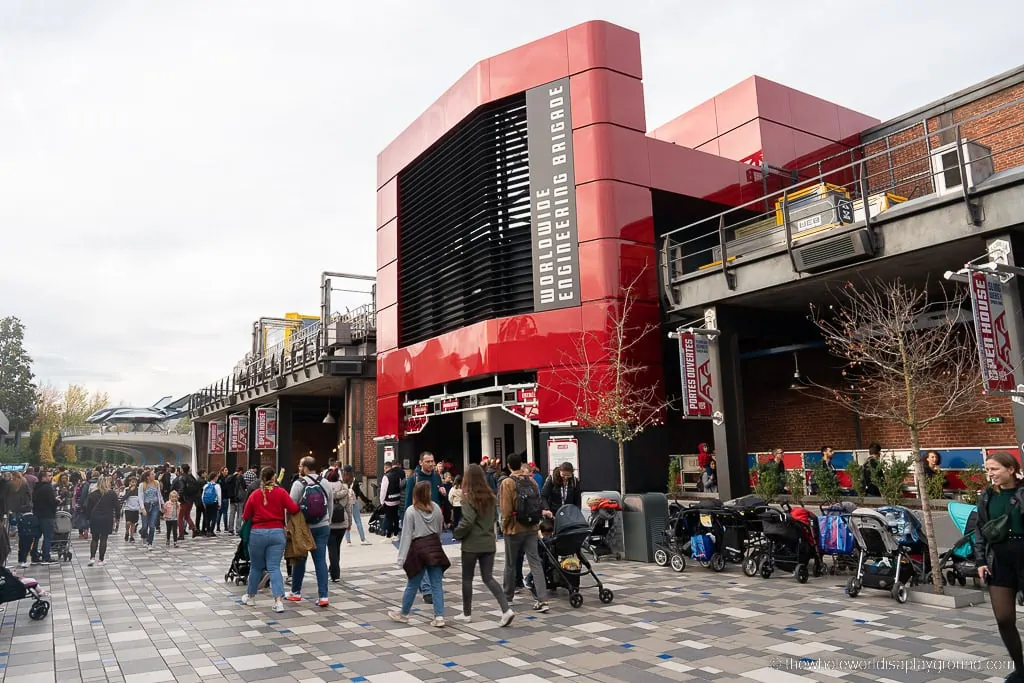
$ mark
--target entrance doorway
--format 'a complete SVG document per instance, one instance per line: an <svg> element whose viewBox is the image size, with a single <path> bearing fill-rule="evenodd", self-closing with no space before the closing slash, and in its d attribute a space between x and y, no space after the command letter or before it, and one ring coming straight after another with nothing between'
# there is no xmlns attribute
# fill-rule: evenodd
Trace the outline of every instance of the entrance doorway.
<svg viewBox="0 0 1024 683"><path fill-rule="evenodd" d="M410 456L410 464L413 469L417 466L420 454L425 451L431 451L435 456L436 463L447 461L459 467L463 460L463 431L462 416L457 413L447 415L435 415L431 417L421 433L412 436L414 452Z"/></svg>

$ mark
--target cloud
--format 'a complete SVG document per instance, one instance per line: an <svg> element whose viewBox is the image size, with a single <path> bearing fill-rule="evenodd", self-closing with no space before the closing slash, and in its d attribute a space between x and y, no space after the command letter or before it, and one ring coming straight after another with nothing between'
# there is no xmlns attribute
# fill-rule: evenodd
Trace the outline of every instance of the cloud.
<svg viewBox="0 0 1024 683"><path fill-rule="evenodd" d="M319 272L329 270L371 273L375 270L375 155L471 65L490 55L590 18L606 18L641 32L648 126L659 125L754 72L881 118L896 115L1015 65L1013 51L936 48L964 44L966 35L984 35L985 45L1016 45L1016 23L991 19L1015 13L1016 2L981 0L966 14L953 2L934 2L925 13L911 3L867 1L845 14L811 2L676 3L660 1L561 3L525 0L512 6L467 1L366 3L178 0L172 3L125 3L102 0L26 0L0 3L0 282L0 313L21 316L40 380L85 383L120 400L144 404L166 394L182 395L227 374L250 346L250 323L262 315L319 311Z"/></svg>

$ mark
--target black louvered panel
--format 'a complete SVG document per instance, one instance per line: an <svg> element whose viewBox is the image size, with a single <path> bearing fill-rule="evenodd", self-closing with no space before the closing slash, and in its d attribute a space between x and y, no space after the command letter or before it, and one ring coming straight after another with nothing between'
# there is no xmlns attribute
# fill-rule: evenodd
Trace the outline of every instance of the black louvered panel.
<svg viewBox="0 0 1024 683"><path fill-rule="evenodd" d="M532 256L530 234L529 170L525 95L518 95L481 108L398 175L399 256L399 343L403 347L479 321L533 311Z"/></svg>

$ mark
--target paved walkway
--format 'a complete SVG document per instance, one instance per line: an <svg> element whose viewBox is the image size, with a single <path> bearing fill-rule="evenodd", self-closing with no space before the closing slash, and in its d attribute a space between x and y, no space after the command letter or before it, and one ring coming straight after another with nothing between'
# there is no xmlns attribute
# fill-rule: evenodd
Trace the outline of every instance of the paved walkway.
<svg viewBox="0 0 1024 683"><path fill-rule="evenodd" d="M28 571L49 588L53 605L49 616L39 623L28 620L29 600L7 605L0 629L0 672L5 683L102 681L133 683L352 681L356 683L598 681L605 683L661 683L665 681L761 681L765 683L800 683L806 681L1002 681L1005 657L987 606L953 611L909 604L900 606L881 591L867 591L855 601L844 595L839 578L823 577L801 587L791 578L749 579L733 565L722 575L690 565L682 575L653 565L609 562L597 565L616 600L601 606L594 591L586 592L584 607L572 610L563 594L547 615L535 615L522 603L512 628L497 628L494 601L477 586L475 623L432 630L419 611L408 626L389 622L384 613L398 601L405 577L394 569L394 549L385 545L343 547L344 584L331 586L331 608L321 610L308 603L288 604L285 614L274 615L265 596L254 609L238 604L243 589L222 581L235 545L232 537L186 541L181 549L148 553L115 539L105 568L85 567L86 545L78 541L72 563ZM445 582L449 618L460 608L456 565ZM828 661L848 669L813 670ZM874 670L848 670L852 666L874 665Z"/></svg>

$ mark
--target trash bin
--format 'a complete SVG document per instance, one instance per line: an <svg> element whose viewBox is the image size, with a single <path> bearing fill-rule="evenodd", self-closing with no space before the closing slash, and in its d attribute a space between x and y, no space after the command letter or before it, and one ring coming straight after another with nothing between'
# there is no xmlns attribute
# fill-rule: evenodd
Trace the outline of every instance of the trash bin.
<svg viewBox="0 0 1024 683"><path fill-rule="evenodd" d="M623 524L626 560L651 563L654 559L655 542L659 540L665 529L668 517L668 500L666 495L661 493L628 494L624 501Z"/></svg>
<svg viewBox="0 0 1024 683"><path fill-rule="evenodd" d="M625 554L623 525L622 500L621 495L616 491L599 491L597 492L583 492L581 496L583 514L589 523L592 514L590 505L592 500L604 498L617 501L621 509L614 514L614 524L607 539L613 558L619 560L623 558ZM602 557L593 556L595 562L610 557L606 555Z"/></svg>

